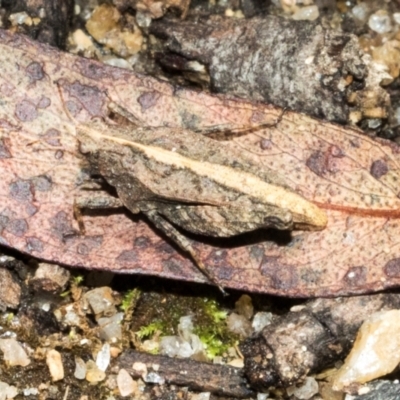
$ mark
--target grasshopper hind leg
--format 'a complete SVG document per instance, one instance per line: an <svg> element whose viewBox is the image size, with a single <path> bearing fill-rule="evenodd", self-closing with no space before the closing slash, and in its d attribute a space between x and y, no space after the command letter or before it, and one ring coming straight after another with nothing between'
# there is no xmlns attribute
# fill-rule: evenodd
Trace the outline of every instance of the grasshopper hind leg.
<svg viewBox="0 0 400 400"><path fill-rule="evenodd" d="M219 288L220 291L225 295L227 294L223 288L218 282L217 278L210 273L202 261L198 257L194 249L191 244L185 236L180 233L177 229L166 220L156 211L146 211L144 213L153 224L166 235L184 251L188 253L201 273L207 277L209 281Z"/></svg>

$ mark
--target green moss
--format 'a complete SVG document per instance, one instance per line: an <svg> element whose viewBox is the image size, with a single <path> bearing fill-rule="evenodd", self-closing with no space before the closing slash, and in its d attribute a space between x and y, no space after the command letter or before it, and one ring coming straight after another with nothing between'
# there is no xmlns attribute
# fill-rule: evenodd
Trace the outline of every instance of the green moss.
<svg viewBox="0 0 400 400"><path fill-rule="evenodd" d="M153 322L149 324L146 326L142 326L136 334L138 338L142 340L147 339L153 336L155 333L159 332L163 332L163 323L160 321L153 321Z"/></svg>
<svg viewBox="0 0 400 400"><path fill-rule="evenodd" d="M162 336L177 335L178 331L177 328L181 317L191 315L193 316L194 333L198 335L205 346L207 356L211 359L216 356L220 356L226 353L227 349L237 343L238 337L227 330L226 323L227 313L216 300L202 297L168 295L157 293L144 293L140 301L137 306L132 322L134 326L130 327L136 332L137 337L140 341L151 338L155 334Z"/></svg>
<svg viewBox="0 0 400 400"><path fill-rule="evenodd" d="M126 292L126 293L123 298L120 306L121 310L125 313L128 313L129 311L134 309L139 298L142 292L138 289L133 289Z"/></svg>
<svg viewBox="0 0 400 400"><path fill-rule="evenodd" d="M219 323L226 320L227 316L227 311L221 309L219 305L215 300L205 299L204 300L204 310L205 314L211 318L215 323Z"/></svg>
<svg viewBox="0 0 400 400"><path fill-rule="evenodd" d="M11 313L6 314L6 323L9 324L11 323L14 318L14 313L10 312Z"/></svg>
<svg viewBox="0 0 400 400"><path fill-rule="evenodd" d="M84 276L82 275L77 275L73 277L73 283L75 286L79 286L84 280Z"/></svg>
<svg viewBox="0 0 400 400"><path fill-rule="evenodd" d="M194 333L198 335L205 346L208 358L212 359L216 356L221 356L226 352L228 348L234 345L238 340L237 336L229 332L226 325L227 312L221 309L220 305L215 300L209 299L203 299L203 314L201 319L195 318L198 322L195 326Z"/></svg>

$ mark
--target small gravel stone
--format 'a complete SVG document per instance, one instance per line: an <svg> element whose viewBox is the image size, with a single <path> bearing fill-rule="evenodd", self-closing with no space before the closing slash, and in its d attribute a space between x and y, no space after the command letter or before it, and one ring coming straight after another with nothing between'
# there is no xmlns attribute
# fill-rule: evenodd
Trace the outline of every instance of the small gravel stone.
<svg viewBox="0 0 400 400"><path fill-rule="evenodd" d="M160 353L160 354L167 355L170 357L175 357L178 353L178 352L182 346L183 347L182 339L181 339L177 336L166 336L161 338L159 347ZM187 346L188 348L188 343Z"/></svg>
<svg viewBox="0 0 400 400"><path fill-rule="evenodd" d="M399 13L395 13L392 15L394 20L396 24L400 24L400 13L398 12Z"/></svg>
<svg viewBox="0 0 400 400"><path fill-rule="evenodd" d="M63 379L64 377L64 370L61 355L58 351L52 349L47 352L46 357L46 363L48 367L53 381L58 381Z"/></svg>
<svg viewBox="0 0 400 400"><path fill-rule="evenodd" d="M159 346L160 353L172 357L177 357L186 358L190 357L194 354L202 352L204 350L204 346L197 335L191 334L188 341L178 336L166 336L161 338Z"/></svg>
<svg viewBox="0 0 400 400"><path fill-rule="evenodd" d="M228 365L238 368L243 368L244 366L244 360L240 358L237 358L233 360L228 363Z"/></svg>
<svg viewBox="0 0 400 400"><path fill-rule="evenodd" d="M120 369L117 376L117 383L120 394L123 398L130 395L137 391L137 382L133 380L129 373L124 369Z"/></svg>
<svg viewBox="0 0 400 400"><path fill-rule="evenodd" d="M110 346L110 352L111 358L115 358L119 356L121 354L122 350L120 347L112 346Z"/></svg>
<svg viewBox="0 0 400 400"><path fill-rule="evenodd" d="M358 333L352 349L345 362L338 372L333 383L333 389L338 391L354 383L364 383L385 375L393 371L398 365L400 361L400 310L390 310L375 313L370 316L362 325Z"/></svg>
<svg viewBox="0 0 400 400"><path fill-rule="evenodd" d="M110 317L97 318L97 322L100 328L99 333L100 338L104 340L109 341L122 338L122 334L121 323L124 317L124 313L117 313Z"/></svg>
<svg viewBox="0 0 400 400"><path fill-rule="evenodd" d="M75 366L74 377L80 380L81 380L85 379L87 370L86 365L83 359L79 357L75 356Z"/></svg>
<svg viewBox="0 0 400 400"><path fill-rule="evenodd" d="M10 21L12 25L23 25L21 24L31 25L32 23L32 18L24 11L25 12L20 12L12 14L9 17L9 21Z"/></svg>
<svg viewBox="0 0 400 400"><path fill-rule="evenodd" d="M16 282L14 280L11 273L5 268L0 268L0 280L1 284L0 297L0 310L4 311L7 308L17 308L20 302L21 293L21 289L20 285Z"/></svg>
<svg viewBox="0 0 400 400"><path fill-rule="evenodd" d="M86 28L91 35L100 43L111 49L115 53L120 56L123 57L138 53L141 49L143 41L143 37L139 28L135 26L134 21L131 22L132 31L125 30L121 30L120 22L121 15L118 10L110 5L104 4L96 8L92 14L91 18L86 22Z"/></svg>
<svg viewBox="0 0 400 400"><path fill-rule="evenodd" d="M287 389L287 392L289 396L295 396L295 398L302 400L307 400L309 399L319 392L319 387L317 381L312 377L306 377L302 385L300 386L292 386Z"/></svg>
<svg viewBox="0 0 400 400"><path fill-rule="evenodd" d="M39 390L36 388L30 387L32 388L27 388L23 389L23 395L27 397L32 395L34 396L39 394Z"/></svg>
<svg viewBox="0 0 400 400"><path fill-rule="evenodd" d="M58 321L67 326L72 326L81 327L85 325L85 320L84 316L78 314L77 310L74 304L66 304L68 305L63 305L55 310L54 314Z"/></svg>
<svg viewBox="0 0 400 400"><path fill-rule="evenodd" d="M104 5L100 6L96 8L89 19L86 24L86 28L89 33L99 42L103 42L109 32L113 31L118 29L121 16L118 10L110 5Z"/></svg>
<svg viewBox="0 0 400 400"><path fill-rule="evenodd" d="M292 19L297 20L307 20L312 21L316 20L319 16L319 11L317 6L315 5L311 5L313 6L308 6L299 8L292 16Z"/></svg>
<svg viewBox="0 0 400 400"><path fill-rule="evenodd" d="M268 312L259 312L255 314L255 315L252 322L252 327L256 333L260 332L264 327L270 324L273 316L272 313Z"/></svg>
<svg viewBox="0 0 400 400"><path fill-rule="evenodd" d="M252 333L252 329L250 321L243 316L239 315L235 313L233 313L228 316L226 323L227 321L227 326L229 331L236 334L240 335L243 337L247 337Z"/></svg>
<svg viewBox="0 0 400 400"><path fill-rule="evenodd" d="M89 303L95 315L99 315L101 314L107 316L111 316L116 313L116 309L114 305L114 300L112 295L112 291L110 287L100 287L87 292L84 297Z"/></svg>
<svg viewBox="0 0 400 400"><path fill-rule="evenodd" d="M368 25L370 29L380 34L391 32L392 28L392 23L390 17L385 10L378 10L378 11L371 15L368 20Z"/></svg>
<svg viewBox="0 0 400 400"><path fill-rule="evenodd" d="M136 13L136 21L139 27L146 28L150 26L152 20L150 15L148 13L142 12L139 10L137 10Z"/></svg>
<svg viewBox="0 0 400 400"><path fill-rule="evenodd" d="M381 64L385 65L389 74L390 74L392 78L396 78L399 76L400 66L400 42L397 40L388 40L380 46L376 46L371 50L371 54L374 61Z"/></svg>
<svg viewBox="0 0 400 400"><path fill-rule="evenodd" d="M108 58L104 58L103 61L106 64L115 67L126 69L132 69L132 67L129 63L129 62L122 58L114 57L110 57Z"/></svg>
<svg viewBox="0 0 400 400"><path fill-rule="evenodd" d="M62 291L65 287L68 282L70 277L70 273L66 269L54 264L44 263L40 263L35 273L34 277L30 281L33 286L36 290L42 290L48 292L53 292L58 293Z"/></svg>
<svg viewBox="0 0 400 400"><path fill-rule="evenodd" d="M96 364L98 368L102 371L106 371L110 362L111 357L110 352L110 345L107 343L105 343L97 354L96 359Z"/></svg>
<svg viewBox="0 0 400 400"><path fill-rule="evenodd" d="M206 357L204 345L197 334L192 333L194 328L192 320L192 316L182 316L178 325L178 330L179 336L168 336L162 337L159 343L159 349L160 353L173 357L189 358L194 355Z"/></svg>
<svg viewBox="0 0 400 400"><path fill-rule="evenodd" d="M148 383L160 384L164 384L165 382L165 378L162 377L162 376L155 372L150 372L145 376L144 381Z"/></svg>
<svg viewBox="0 0 400 400"><path fill-rule="evenodd" d="M141 374L142 378L146 376L148 372L148 370L146 364L141 362L134 362L132 366L132 369L136 371L136 372Z"/></svg>
<svg viewBox="0 0 400 400"><path fill-rule="evenodd" d="M13 366L20 366L24 367L30 364L30 360L25 351L19 342L13 338L7 339L0 339L0 350L3 352L4 358L8 365Z"/></svg>
<svg viewBox="0 0 400 400"><path fill-rule="evenodd" d="M180 318L178 326L178 331L181 337L185 339L188 339L194 328L193 321L192 322L193 317L191 315L187 316L184 316Z"/></svg>
<svg viewBox="0 0 400 400"><path fill-rule="evenodd" d="M72 39L77 49L77 51L82 51L87 50L93 47L93 42L90 36L85 33L82 29L76 29L72 34Z"/></svg>
<svg viewBox="0 0 400 400"><path fill-rule="evenodd" d="M86 364L87 369L86 378L87 381L93 384L95 384L102 381L106 378L106 376L105 372L99 369L96 364L93 360L89 360Z"/></svg>
<svg viewBox="0 0 400 400"><path fill-rule="evenodd" d="M0 381L0 400L10 400L17 396L18 395L18 391L16 387L12 386L11 387L8 383Z"/></svg>
<svg viewBox="0 0 400 400"><path fill-rule="evenodd" d="M191 400L210 400L210 392L204 392L196 394L195 394L191 396Z"/></svg>
<svg viewBox="0 0 400 400"><path fill-rule="evenodd" d="M370 11L368 5L365 3L360 3L353 7L351 12L354 16L354 17L360 21L366 21L368 17Z"/></svg>

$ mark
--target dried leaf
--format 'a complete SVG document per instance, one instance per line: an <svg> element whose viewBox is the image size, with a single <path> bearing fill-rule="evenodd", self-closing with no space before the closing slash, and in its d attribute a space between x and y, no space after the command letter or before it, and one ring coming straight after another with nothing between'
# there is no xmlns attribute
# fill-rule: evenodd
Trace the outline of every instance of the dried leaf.
<svg viewBox="0 0 400 400"><path fill-rule="evenodd" d="M81 235L73 213L74 199L85 176L81 168L82 160L66 109L80 122L90 122L95 116L105 116L108 98L130 111L141 125L174 127L199 130L214 128L223 129L271 123L280 116L280 110L272 107L172 87L166 83L63 53L20 36L0 30L0 59L2 67L0 74L0 156L1 182L0 239L3 244L42 259L77 266L121 272L152 274L181 280L206 281L191 262L158 236L146 222L124 213L85 215L86 235ZM396 236L399 229L400 201L398 197L399 147L389 142L376 142L352 130L317 121L295 113L286 113L278 126L255 131L232 140L229 145L247 153L261 166L277 171L286 177L288 186L328 211L328 228L320 232L260 232L231 240L214 242L194 241L194 245L204 261L226 287L292 296L324 296L367 292L400 284L400 267L399 246ZM63 99L58 90L60 85L67 97Z"/></svg>

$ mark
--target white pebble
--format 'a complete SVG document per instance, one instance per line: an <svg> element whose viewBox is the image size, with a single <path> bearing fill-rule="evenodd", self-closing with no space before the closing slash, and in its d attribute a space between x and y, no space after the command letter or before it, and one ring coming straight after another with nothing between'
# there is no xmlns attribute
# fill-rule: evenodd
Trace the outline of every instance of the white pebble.
<svg viewBox="0 0 400 400"><path fill-rule="evenodd" d="M149 339L151 340L147 340L143 341L141 347L142 351L150 353L158 353L159 351L159 342L157 338L157 340Z"/></svg>
<svg viewBox="0 0 400 400"><path fill-rule="evenodd" d="M0 349L4 355L4 359L8 365L13 366L20 366L24 367L30 364L30 360L25 351L19 342L12 338L8 339L0 339Z"/></svg>
<svg viewBox="0 0 400 400"><path fill-rule="evenodd" d="M313 6L308 6L299 8L292 16L293 21L294 20L307 20L311 21L316 20L319 16L319 11L317 6L315 5L311 5Z"/></svg>
<svg viewBox="0 0 400 400"><path fill-rule="evenodd" d="M188 358L195 354L200 353L204 351L204 346L197 334L188 334L186 339L180 336L166 336L161 338L159 346L160 353L172 357Z"/></svg>
<svg viewBox="0 0 400 400"><path fill-rule="evenodd" d="M146 364L141 362L136 362L132 364L132 369L136 371L136 373L140 373L143 379L146 375L147 375L148 371Z"/></svg>
<svg viewBox="0 0 400 400"><path fill-rule="evenodd" d="M379 10L370 16L368 21L368 25L370 29L380 34L389 33L392 29L392 25L390 17L387 13L387 12L383 10Z"/></svg>
<svg viewBox="0 0 400 400"><path fill-rule="evenodd" d="M10 400L17 396L18 392L17 388L13 386L10 386L8 383L0 381L0 400Z"/></svg>
<svg viewBox="0 0 400 400"><path fill-rule="evenodd" d="M86 370L86 365L82 358L75 356L75 366L74 377L77 379L81 380L85 379L87 368Z"/></svg>
<svg viewBox="0 0 400 400"><path fill-rule="evenodd" d="M110 345L107 343L105 343L97 354L96 359L96 364L99 370L104 371L107 369L110 362L111 357L110 352Z"/></svg>
<svg viewBox="0 0 400 400"><path fill-rule="evenodd" d="M252 328L250 322L243 316L239 315L235 313L233 313L228 316L226 323L227 323L228 330L233 333L238 334L244 337L245 337L249 336L252 332Z"/></svg>
<svg viewBox="0 0 400 400"><path fill-rule="evenodd" d="M150 372L145 376L144 381L148 383L160 384L164 384L165 382L165 378L164 378L157 373L155 372Z"/></svg>
<svg viewBox="0 0 400 400"><path fill-rule="evenodd" d="M99 331L100 338L108 341L122 338L122 334L121 321L123 320L124 314L122 313L118 313L110 317L106 317L98 318L97 322L100 328Z"/></svg>
<svg viewBox="0 0 400 400"><path fill-rule="evenodd" d="M53 381L58 381L63 379L64 377L64 372L62 360L61 355L57 350L52 349L48 351L47 350L46 359L46 363L48 367Z"/></svg>
<svg viewBox="0 0 400 400"><path fill-rule="evenodd" d="M293 396L301 400L307 400L309 399L319 392L319 387L317 381L312 377L306 377L302 385L300 386L292 386L286 389L289 396Z"/></svg>
<svg viewBox="0 0 400 400"><path fill-rule="evenodd" d="M180 347L180 341L178 336L166 336L161 338L159 347L160 353L160 354L167 355L170 357L175 357L177 354Z"/></svg>
<svg viewBox="0 0 400 400"><path fill-rule="evenodd" d="M84 297L89 303L93 311L96 315L103 314L109 315L113 315L117 312L114 303L114 301L111 288L107 287L101 287L92 290L86 293Z"/></svg>
<svg viewBox="0 0 400 400"><path fill-rule="evenodd" d="M27 397L33 395L34 395L34 396L39 394L39 390L36 388L27 388L23 389L23 395Z"/></svg>
<svg viewBox="0 0 400 400"><path fill-rule="evenodd" d="M396 24L400 24L400 13L395 13L392 15L394 20Z"/></svg>
<svg viewBox="0 0 400 400"><path fill-rule="evenodd" d="M209 400L210 398L210 392L203 392L191 396L191 400Z"/></svg>
<svg viewBox="0 0 400 400"><path fill-rule="evenodd" d="M30 25L32 20L31 19L31 17L25 12L19 12L17 13L11 14L9 17L10 22L15 26L16 25L21 25L25 23L27 23L27 25ZM30 23L27 22L29 22L30 20Z"/></svg>
<svg viewBox="0 0 400 400"><path fill-rule="evenodd" d="M361 21L366 21L369 13L369 8L367 4L365 3L360 3L353 7L351 11L355 18Z"/></svg>
<svg viewBox="0 0 400 400"><path fill-rule="evenodd" d="M150 26L152 20L150 14L137 10L136 13L136 21L139 27L146 28Z"/></svg>
<svg viewBox="0 0 400 400"><path fill-rule="evenodd" d="M110 57L108 58L104 58L103 61L106 64L115 67L126 69L132 69L132 67L130 63L124 59L116 57Z"/></svg>
<svg viewBox="0 0 400 400"><path fill-rule="evenodd" d="M272 313L268 312L259 312L255 314L255 315L252 322L252 327L256 333L260 332L263 328L271 323L272 317Z"/></svg>
<svg viewBox="0 0 400 400"><path fill-rule="evenodd" d="M167 336L161 338L160 343L160 353L172 357L178 356L182 358L186 358L190 357L193 353L192 349L189 343L183 339L177 336Z"/></svg>
<svg viewBox="0 0 400 400"><path fill-rule="evenodd" d="M232 360L226 365L229 365L238 368L243 368L244 366L244 360L241 358L237 358Z"/></svg>
<svg viewBox="0 0 400 400"><path fill-rule="evenodd" d="M124 369L120 369L117 376L117 383L119 391L121 396L124 397L131 395L135 392L137 391L137 382L133 380L129 373Z"/></svg>
<svg viewBox="0 0 400 400"><path fill-rule="evenodd" d="M93 46L93 42L90 36L85 33L82 29L76 29L72 34L72 38L75 44L78 51L83 51L88 49L92 47Z"/></svg>
<svg viewBox="0 0 400 400"><path fill-rule="evenodd" d="M180 318L178 326L178 330L179 334L183 339L188 340L188 339L194 328L193 322L192 320L193 316L184 316Z"/></svg>
<svg viewBox="0 0 400 400"><path fill-rule="evenodd" d="M189 343L192 350L192 355L200 353L204 351L204 345L199 336L195 334L191 334L189 338Z"/></svg>

